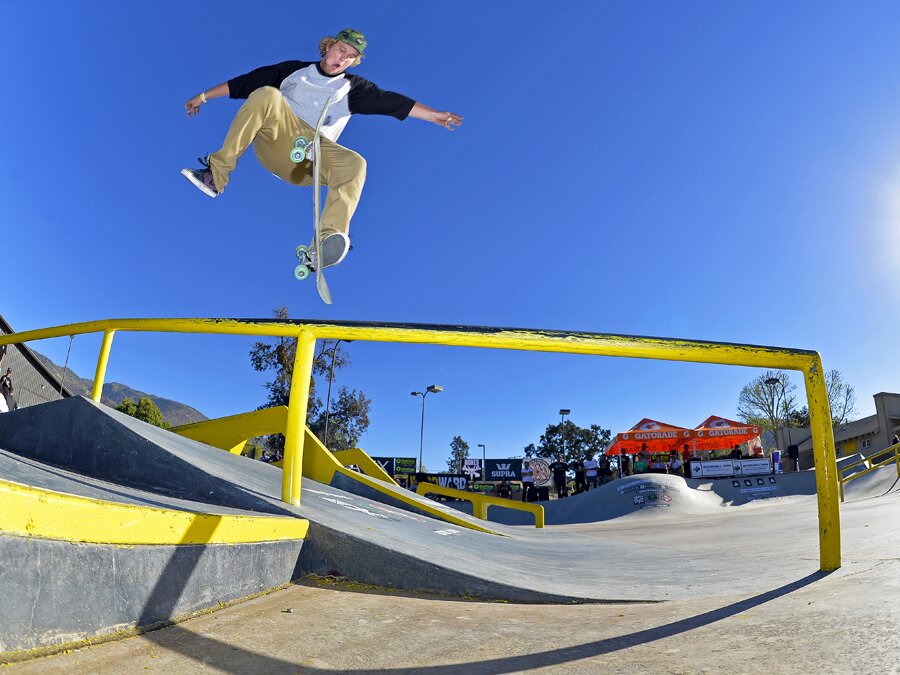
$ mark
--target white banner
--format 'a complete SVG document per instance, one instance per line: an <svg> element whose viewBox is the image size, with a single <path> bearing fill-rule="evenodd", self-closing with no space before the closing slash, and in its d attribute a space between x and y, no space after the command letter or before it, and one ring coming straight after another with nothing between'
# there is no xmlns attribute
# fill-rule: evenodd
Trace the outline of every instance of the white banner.
<svg viewBox="0 0 900 675"><path fill-rule="evenodd" d="M757 475L772 474L772 468L768 458L758 458L756 459L745 459L735 463L740 465L741 471L741 475Z"/></svg>

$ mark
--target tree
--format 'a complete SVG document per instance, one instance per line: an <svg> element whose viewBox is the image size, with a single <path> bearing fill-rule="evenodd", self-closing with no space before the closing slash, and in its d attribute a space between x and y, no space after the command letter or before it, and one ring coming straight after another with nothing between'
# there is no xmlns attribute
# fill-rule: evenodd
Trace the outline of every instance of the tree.
<svg viewBox="0 0 900 675"><path fill-rule="evenodd" d="M567 419L564 423L549 424L541 437L538 445L530 444L524 448L526 457L537 457L555 459L562 456L567 463L585 460L588 456L595 457L603 453L610 443L612 436L612 431L593 424L586 428L582 428Z"/></svg>
<svg viewBox="0 0 900 675"><path fill-rule="evenodd" d="M166 429L170 428L170 424L164 420L162 413L156 404L150 399L146 397L141 397L137 403L126 397L115 409L137 419L141 420L155 426Z"/></svg>
<svg viewBox="0 0 900 675"><path fill-rule="evenodd" d="M264 385L267 391L267 400L258 409L289 405L290 387L297 347L297 338L276 338L269 342L255 342L250 352L251 367L260 372L274 371L274 378ZM320 340L317 346L317 352L314 357L307 404L307 423L311 425L321 419L319 438L324 439L324 420L323 403L317 395L316 377L330 377L333 363L334 371L341 371L350 365L350 359L343 347L344 341L336 340ZM368 413L371 403L360 391L353 390L344 396L343 408L341 408L341 393L334 413L330 415L328 432L329 438L340 439L338 445L350 443L352 448L369 426ZM283 457L284 439L282 433L267 436L266 444L278 458ZM274 318L284 320L289 319L287 309L282 306L273 311ZM340 407L341 413L336 414Z"/></svg>
<svg viewBox="0 0 900 675"><path fill-rule="evenodd" d="M845 381L840 371L833 369L826 372L826 387L828 391L832 424L835 427L850 421L857 411L856 409L855 388Z"/></svg>
<svg viewBox="0 0 900 675"><path fill-rule="evenodd" d="M794 407L796 385L791 382L787 374L781 371L766 371L741 388L738 403L738 415L740 419L749 424L760 427L770 432L774 438L775 430L782 425L782 421L788 419ZM776 379L778 384L766 384L766 380Z"/></svg>
<svg viewBox="0 0 900 675"><path fill-rule="evenodd" d="M774 434L778 426L791 427L808 427L810 423L808 407L804 406L801 410L794 408L795 400L793 393L797 388L783 372L767 371L743 387L739 396L738 415L743 421L764 428ZM826 388L828 392L832 425L835 427L850 421L856 413L855 389L845 381L840 371L833 369L825 373ZM778 383L770 385L765 381L773 378L778 379Z"/></svg>
<svg viewBox="0 0 900 675"><path fill-rule="evenodd" d="M451 451L450 457L447 461L447 465L450 473L459 474L463 472L464 461L469 457L469 444L459 436L455 436L450 443Z"/></svg>
<svg viewBox="0 0 900 675"><path fill-rule="evenodd" d="M369 412L371 405L371 400L366 397L363 392L355 389L349 390L342 385L337 400L333 404L328 419L327 439L325 436L326 410L321 410L317 418L309 423L311 430L332 451L344 450L358 447L358 442L369 426Z"/></svg>

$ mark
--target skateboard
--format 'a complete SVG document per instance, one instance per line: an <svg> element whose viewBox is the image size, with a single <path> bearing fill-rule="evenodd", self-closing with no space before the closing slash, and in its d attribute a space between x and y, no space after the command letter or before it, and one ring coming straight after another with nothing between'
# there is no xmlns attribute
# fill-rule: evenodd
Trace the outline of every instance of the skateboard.
<svg viewBox="0 0 900 675"><path fill-rule="evenodd" d="M290 157L291 161L298 163L311 160L313 167L314 238L315 250L319 250L321 243L320 177L319 163L320 153L320 135L321 127L331 102L330 96L326 101L320 114L312 139L301 136L296 139ZM311 271L315 271L317 291L324 304L332 304L332 298L322 268L314 258L309 246L303 245L298 245L295 251L299 263L294 270L295 279L302 280L307 278Z"/></svg>

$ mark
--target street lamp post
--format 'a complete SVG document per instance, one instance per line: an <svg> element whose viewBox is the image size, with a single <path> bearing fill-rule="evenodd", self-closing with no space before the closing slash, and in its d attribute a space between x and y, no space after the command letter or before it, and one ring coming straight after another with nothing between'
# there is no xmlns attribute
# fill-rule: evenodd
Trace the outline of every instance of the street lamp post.
<svg viewBox="0 0 900 675"><path fill-rule="evenodd" d="M486 448L485 444L478 444L477 447L481 448L483 452L483 456L481 478L482 481L486 481Z"/></svg>
<svg viewBox="0 0 900 675"><path fill-rule="evenodd" d="M570 415L571 411L568 409L560 409L559 413L561 417L561 426L563 446L563 457L565 457L566 447L566 429L564 425L565 423L565 416Z"/></svg>
<svg viewBox="0 0 900 675"><path fill-rule="evenodd" d="M413 396L421 396L422 400L422 407L420 433L419 471L421 472L423 468L423 450L424 428L425 404L425 398L428 393L438 393L443 391L443 387L439 385L431 385L423 392L414 391L410 393Z"/></svg>
<svg viewBox="0 0 900 675"><path fill-rule="evenodd" d="M338 339L335 343L334 347L332 351L327 396L325 422L324 434L323 439L323 444L328 448L328 431L330 415L330 410L331 394L336 356L336 352L340 343L345 340ZM346 340L346 342L350 342L350 340Z"/></svg>

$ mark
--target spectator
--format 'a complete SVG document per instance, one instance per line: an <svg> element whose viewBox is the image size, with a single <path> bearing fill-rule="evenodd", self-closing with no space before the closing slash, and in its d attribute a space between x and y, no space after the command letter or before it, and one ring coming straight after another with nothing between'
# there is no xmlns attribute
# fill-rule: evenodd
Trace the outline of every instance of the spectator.
<svg viewBox="0 0 900 675"><path fill-rule="evenodd" d="M669 474L684 476L683 463L676 450L671 450L670 457L667 467Z"/></svg>
<svg viewBox="0 0 900 675"><path fill-rule="evenodd" d="M690 449L688 444L684 444L681 452L683 468L683 474L687 477L691 475L690 466L691 461L693 461L693 455Z"/></svg>
<svg viewBox="0 0 900 675"><path fill-rule="evenodd" d="M735 444L731 452L730 457L731 459L735 459L737 460L742 459L742 454L739 445Z"/></svg>
<svg viewBox="0 0 900 675"><path fill-rule="evenodd" d="M549 467L553 474L553 478L554 486L556 490L558 498L563 498L568 496L567 476L568 464L563 459L561 455L556 462L552 463Z"/></svg>
<svg viewBox="0 0 900 675"><path fill-rule="evenodd" d="M598 470L599 464L590 454L584 463L586 485L585 490L598 487Z"/></svg>
<svg viewBox="0 0 900 675"><path fill-rule="evenodd" d="M635 459L633 463L633 473L637 474L644 473L648 472L648 463L643 453L638 455Z"/></svg>
<svg viewBox="0 0 900 675"><path fill-rule="evenodd" d="M511 498L511 487L507 479L503 478L497 487L496 490L498 497L504 498L508 499Z"/></svg>
<svg viewBox="0 0 900 675"><path fill-rule="evenodd" d="M650 463L650 471L656 473L667 473L667 465L664 456L656 455L652 455Z"/></svg>
<svg viewBox="0 0 900 675"><path fill-rule="evenodd" d="M604 457L601 460L598 471L599 478L599 482L601 485L611 481L612 479L612 470L608 458Z"/></svg>
<svg viewBox="0 0 900 675"><path fill-rule="evenodd" d="M587 491L586 474L586 469L583 461L578 461L575 465L575 495Z"/></svg>
<svg viewBox="0 0 900 675"><path fill-rule="evenodd" d="M11 378L11 368L7 368L5 375L0 380L0 389L7 405L8 410L11 411L16 410L18 407L14 393L14 389Z"/></svg>
<svg viewBox="0 0 900 675"><path fill-rule="evenodd" d="M528 461L524 461L522 471L522 485L523 489L522 494L522 501L527 502L535 501L534 496L534 489L533 470Z"/></svg>
<svg viewBox="0 0 900 675"><path fill-rule="evenodd" d="M796 445L788 445L788 456L791 461L792 471L800 471L799 460L799 447Z"/></svg>

